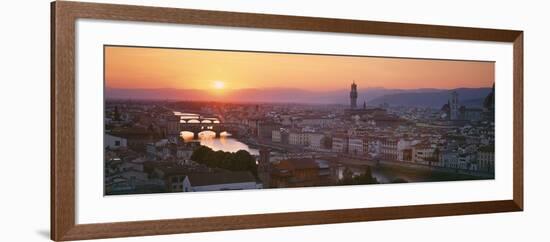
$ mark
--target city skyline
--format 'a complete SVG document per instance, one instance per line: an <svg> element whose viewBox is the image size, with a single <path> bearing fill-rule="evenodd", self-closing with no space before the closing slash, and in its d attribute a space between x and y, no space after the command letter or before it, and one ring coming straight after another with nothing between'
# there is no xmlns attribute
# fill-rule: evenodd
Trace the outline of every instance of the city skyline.
<svg viewBox="0 0 550 242"><path fill-rule="evenodd" d="M344 90L341 84L355 81L361 88L410 89L432 88L437 89L474 88L490 87L494 82L494 62L445 60L412 59L381 57L346 56L276 53L233 51L203 50L133 47L105 46L105 84L108 89L170 89L204 91L203 95L207 95L213 98L219 98L239 91L256 89L261 90L286 89L303 90L319 93L336 90Z"/></svg>
<svg viewBox="0 0 550 242"><path fill-rule="evenodd" d="M495 109L494 62L476 62L294 54L116 47L105 47L104 153L104 195L221 191L305 187L494 179L494 115ZM381 86L388 89L375 89L368 86ZM323 105L302 105L316 102Z"/></svg>
<svg viewBox="0 0 550 242"><path fill-rule="evenodd" d="M287 88L267 89L246 89L230 91L225 91L224 95L209 95L209 91L190 90L182 89L127 89L105 88L105 98L109 100L123 100L176 101L207 102L240 103L263 103L319 105L341 105L349 103L345 96L348 91L344 89L321 92L312 92L307 90ZM357 87L357 101L359 104L368 103L369 105L377 105L385 103L392 105L397 103L392 103L392 98L401 103L400 97L405 97L409 102L410 106L418 106L415 101L429 99L428 106L440 106L447 102L447 94L456 91L463 94L467 97L465 100L473 101L478 101L492 90L492 87L475 88L439 89L414 89L410 90L402 89L362 88Z"/></svg>

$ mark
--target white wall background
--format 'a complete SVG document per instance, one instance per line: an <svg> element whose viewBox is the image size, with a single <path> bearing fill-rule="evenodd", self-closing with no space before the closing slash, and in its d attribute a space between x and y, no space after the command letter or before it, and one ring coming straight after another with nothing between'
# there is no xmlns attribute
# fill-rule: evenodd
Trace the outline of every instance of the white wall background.
<svg viewBox="0 0 550 242"><path fill-rule="evenodd" d="M422 0L378 1L374 2L343 0L326 1L284 0L252 1L241 0L225 1L206 0L186 1L182 0L144 1L133 0L119 1L96 1L204 9L373 20L513 29L525 30L525 212L374 222L264 229L116 239L110 241L336 241L493 241L524 240L545 241L550 238L547 232L550 201L547 175L550 170L550 159L548 155L549 122L547 92L550 87L547 71L550 37L547 23L550 19L545 1L426 1ZM0 162L1 166L0 241L45 241L49 239L49 46L49 1L45 0L5 2L0 9L0 84L0 114Z"/></svg>

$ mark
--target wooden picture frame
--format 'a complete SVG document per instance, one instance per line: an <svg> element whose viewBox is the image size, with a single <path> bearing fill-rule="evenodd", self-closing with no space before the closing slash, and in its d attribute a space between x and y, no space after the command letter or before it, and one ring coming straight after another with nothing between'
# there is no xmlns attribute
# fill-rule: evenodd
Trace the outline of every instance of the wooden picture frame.
<svg viewBox="0 0 550 242"><path fill-rule="evenodd" d="M519 31L397 23L259 14L151 7L58 1L51 4L51 239L57 241L168 234L212 231L352 222L442 216L518 211L523 211L523 32ZM114 20L241 27L344 33L454 39L504 42L513 43L513 118L513 199L508 200L438 204L300 212L211 217L145 221L135 221L93 224L76 224L75 219L75 59L75 21L82 18L89 19Z"/></svg>

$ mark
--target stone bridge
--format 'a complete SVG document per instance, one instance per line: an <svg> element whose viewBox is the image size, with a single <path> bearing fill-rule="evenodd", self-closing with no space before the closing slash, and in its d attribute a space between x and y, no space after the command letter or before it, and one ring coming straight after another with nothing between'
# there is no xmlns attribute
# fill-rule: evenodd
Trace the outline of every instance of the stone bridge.
<svg viewBox="0 0 550 242"><path fill-rule="evenodd" d="M241 129L240 124L232 124L212 123L180 123L179 127L180 131L186 131L194 133L194 138L198 138L199 133L206 131L211 131L215 133L216 137L220 137L222 132L227 132L233 134L231 135L236 135L240 133Z"/></svg>
<svg viewBox="0 0 550 242"><path fill-rule="evenodd" d="M233 135L238 135L245 132L246 127L240 124L234 123L223 123L219 117L208 117L200 115L190 115L175 115L180 116L180 120L178 129L181 131L193 132L195 140L199 137L199 133L206 131L211 131L215 133L216 137L220 137L222 132L227 132Z"/></svg>

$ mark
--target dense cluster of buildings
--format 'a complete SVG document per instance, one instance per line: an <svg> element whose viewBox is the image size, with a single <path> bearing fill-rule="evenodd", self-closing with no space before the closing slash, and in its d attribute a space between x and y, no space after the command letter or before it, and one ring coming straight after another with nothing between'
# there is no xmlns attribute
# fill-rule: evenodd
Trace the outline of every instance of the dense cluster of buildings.
<svg viewBox="0 0 550 242"><path fill-rule="evenodd" d="M490 177L494 174L494 89L485 99L481 108L462 106L458 92L449 92L449 101L440 109L412 107L367 106L364 100L361 108L357 104L358 93L357 85L353 82L350 93L350 105L278 104L242 104L195 102L148 102L112 100L107 102L105 112L105 194L204 191L335 185L352 169L357 176L366 166L381 165L404 165L422 168L439 169L446 172L459 172ZM180 131L192 131L196 139L200 132L211 131L218 135L223 131L227 131L240 141L259 150L257 174L242 170L227 170L202 164L192 159L193 151L201 145L197 140L183 141ZM187 114L174 110L186 110Z"/></svg>
<svg viewBox="0 0 550 242"><path fill-rule="evenodd" d="M483 108L471 108L460 105L457 91L450 92L449 101L439 110L426 108L404 107L391 109L373 108L357 108L357 85L353 82L350 94L350 108L338 111L318 112L315 116L305 110L301 113L293 113L291 121L286 121L288 113L277 114L271 121L278 122L279 126L271 125L267 127L258 127L271 130L271 143L302 147L306 150L321 152L330 152L340 155L354 157L358 159L373 160L379 160L391 162L401 162L440 167L492 173L494 168L494 89L485 99Z"/></svg>

